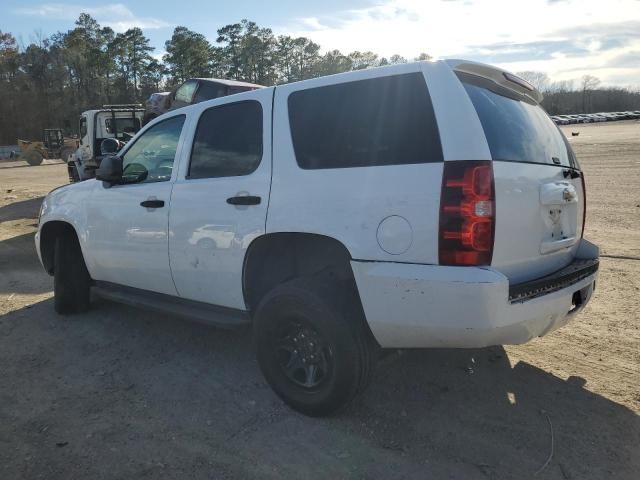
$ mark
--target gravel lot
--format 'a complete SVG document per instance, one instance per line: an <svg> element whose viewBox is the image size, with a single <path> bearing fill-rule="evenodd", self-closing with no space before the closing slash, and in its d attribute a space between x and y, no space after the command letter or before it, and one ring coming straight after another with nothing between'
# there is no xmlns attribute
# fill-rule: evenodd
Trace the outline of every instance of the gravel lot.
<svg viewBox="0 0 640 480"><path fill-rule="evenodd" d="M261 478L418 478L492 479L533 478L553 450L553 458L535 479L637 479L640 471L640 313L640 122L626 122L564 127L587 174L589 212L585 236L602 246L601 276L594 299L570 326L523 346L474 350L409 351L388 355L378 367L369 391L340 416L327 419L308 419L284 407L261 378L251 350L249 331L228 332L106 302L96 302L89 314L62 318L52 311L52 280L40 268L32 241L42 196L67 180L64 164L48 161L40 167L28 167L22 162L0 161L0 479Z"/></svg>

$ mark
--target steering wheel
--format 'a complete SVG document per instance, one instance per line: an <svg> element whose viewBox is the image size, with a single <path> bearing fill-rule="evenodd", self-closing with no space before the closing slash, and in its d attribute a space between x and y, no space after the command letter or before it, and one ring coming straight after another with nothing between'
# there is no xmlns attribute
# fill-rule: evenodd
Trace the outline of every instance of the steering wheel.
<svg viewBox="0 0 640 480"><path fill-rule="evenodd" d="M174 160L162 160L155 166L156 170L163 169L167 169L167 168L171 170L174 162L172 161Z"/></svg>
<svg viewBox="0 0 640 480"><path fill-rule="evenodd" d="M125 178L125 181L132 183L143 181L146 179L149 173L146 167L142 164L133 162L125 166L123 170L123 178Z"/></svg>

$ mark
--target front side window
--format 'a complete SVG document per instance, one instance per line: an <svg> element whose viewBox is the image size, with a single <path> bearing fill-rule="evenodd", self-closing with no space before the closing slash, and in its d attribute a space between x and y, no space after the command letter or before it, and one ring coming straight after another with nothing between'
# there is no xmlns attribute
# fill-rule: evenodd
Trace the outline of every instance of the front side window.
<svg viewBox="0 0 640 480"><path fill-rule="evenodd" d="M145 183L166 181L170 179L180 136L185 119L185 115L179 115L163 121L153 126L138 138L135 142L125 153L123 157L123 183Z"/></svg>
<svg viewBox="0 0 640 480"><path fill-rule="evenodd" d="M289 95L288 106L292 138L298 165L304 169L323 169L441 162L443 158L437 125L426 83L421 73L412 73L351 82L297 91Z"/></svg>
<svg viewBox="0 0 640 480"><path fill-rule="evenodd" d="M83 139L87 134L87 121L86 117L82 117L80 118L80 122L79 131L80 139Z"/></svg>
<svg viewBox="0 0 640 480"><path fill-rule="evenodd" d="M175 95L175 100L182 102L189 103L192 101L193 95L198 84L194 81L188 81L178 88Z"/></svg>
<svg viewBox="0 0 640 480"><path fill-rule="evenodd" d="M258 101L244 101L210 108L202 113L199 120L192 150L188 178L192 179L236 176L247 175L256 170L262 157L262 107Z"/></svg>

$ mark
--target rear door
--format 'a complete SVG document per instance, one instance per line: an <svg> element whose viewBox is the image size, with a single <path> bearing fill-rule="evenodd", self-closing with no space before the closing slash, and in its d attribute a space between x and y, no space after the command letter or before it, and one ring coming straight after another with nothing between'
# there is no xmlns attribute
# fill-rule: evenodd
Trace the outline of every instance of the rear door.
<svg viewBox="0 0 640 480"><path fill-rule="evenodd" d="M237 98L224 97L201 105L195 114L198 118L194 137L173 188L169 221L169 258L174 281L180 297L237 309L245 309L242 287L242 275L245 253L252 240L264 233L271 180L271 108L274 89L270 88L241 95Z"/></svg>
<svg viewBox="0 0 640 480"><path fill-rule="evenodd" d="M493 161L496 201L495 236L492 265L516 283L536 278L560 269L572 261L582 234L584 195L581 173L568 141L542 108L531 98L480 76L457 73L477 113L486 137Z"/></svg>

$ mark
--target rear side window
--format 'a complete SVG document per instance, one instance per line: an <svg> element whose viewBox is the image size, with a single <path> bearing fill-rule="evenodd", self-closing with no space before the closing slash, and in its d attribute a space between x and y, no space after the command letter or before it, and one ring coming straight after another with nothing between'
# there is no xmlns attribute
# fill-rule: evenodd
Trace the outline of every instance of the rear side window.
<svg viewBox="0 0 640 480"><path fill-rule="evenodd" d="M259 164L262 156L262 108L259 102L253 101L245 101L210 108L202 113L199 120L192 150L188 175L189 179L223 177L247 175L255 171Z"/></svg>
<svg viewBox="0 0 640 480"><path fill-rule="evenodd" d="M298 91L289 95L288 104L292 138L298 165L304 169L323 169L439 162L443 160L439 136L432 105L424 78L421 72L352 82Z"/></svg>
<svg viewBox="0 0 640 480"><path fill-rule="evenodd" d="M573 155L563 135L544 110L538 105L531 102L515 93L475 76L458 74L475 108L483 128L493 160L569 166L576 166Z"/></svg>

